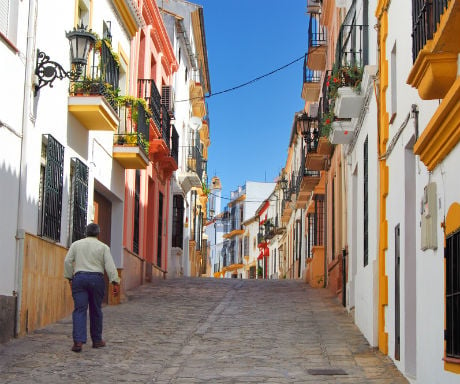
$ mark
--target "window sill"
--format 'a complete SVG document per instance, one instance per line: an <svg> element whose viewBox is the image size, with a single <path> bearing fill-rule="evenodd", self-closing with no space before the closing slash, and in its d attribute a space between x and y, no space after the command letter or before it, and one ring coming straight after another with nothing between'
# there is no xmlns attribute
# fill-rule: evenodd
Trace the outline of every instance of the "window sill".
<svg viewBox="0 0 460 384"><path fill-rule="evenodd" d="M454 358L448 357L444 357L443 360L448 363L456 364L460 364L460 358Z"/></svg>
<svg viewBox="0 0 460 384"><path fill-rule="evenodd" d="M17 54L19 53L19 51L16 47L14 43L7 38L4 34L0 32L0 40L4 41L9 48Z"/></svg>
<svg viewBox="0 0 460 384"><path fill-rule="evenodd" d="M453 373L460 374L460 359L456 358L446 357L443 358L444 362L444 368L445 370Z"/></svg>

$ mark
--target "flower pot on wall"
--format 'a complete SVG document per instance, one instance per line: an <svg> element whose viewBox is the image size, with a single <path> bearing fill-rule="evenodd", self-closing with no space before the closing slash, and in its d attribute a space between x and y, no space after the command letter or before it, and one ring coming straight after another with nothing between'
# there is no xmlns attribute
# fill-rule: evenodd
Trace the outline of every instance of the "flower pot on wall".
<svg viewBox="0 0 460 384"><path fill-rule="evenodd" d="M353 124L351 119L347 119L345 120L337 120L332 123L331 130L329 137L330 142L333 144L348 144L353 140L354 134L355 124Z"/></svg>
<svg viewBox="0 0 460 384"><path fill-rule="evenodd" d="M351 87L340 87L337 92L337 97L335 103L334 113L336 117L348 119L351 118L359 117L364 100L364 96L358 93Z"/></svg>

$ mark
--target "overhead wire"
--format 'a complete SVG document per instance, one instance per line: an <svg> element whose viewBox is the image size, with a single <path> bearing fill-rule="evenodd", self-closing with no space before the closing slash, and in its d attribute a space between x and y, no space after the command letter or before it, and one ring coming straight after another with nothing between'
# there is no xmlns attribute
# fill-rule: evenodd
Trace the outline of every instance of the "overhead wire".
<svg viewBox="0 0 460 384"><path fill-rule="evenodd" d="M204 98L211 98L211 97L230 92L249 85L269 76L273 75L273 74L282 70L292 65L301 60L305 57L304 53L302 56L286 64L271 71L246 82L224 90L209 94L204 96ZM176 102L181 102L192 101L196 99L202 99L202 97L197 97L193 98L179 100L174 101Z"/></svg>

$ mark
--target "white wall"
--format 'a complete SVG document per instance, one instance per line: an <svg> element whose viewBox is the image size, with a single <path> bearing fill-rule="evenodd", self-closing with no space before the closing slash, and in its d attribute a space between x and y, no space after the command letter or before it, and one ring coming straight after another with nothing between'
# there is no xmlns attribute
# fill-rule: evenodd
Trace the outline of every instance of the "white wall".
<svg viewBox="0 0 460 384"><path fill-rule="evenodd" d="M254 216L255 212L260 205L273 191L276 183L268 182L262 182L246 181L246 197L244 205L244 216L241 221L245 221Z"/></svg>

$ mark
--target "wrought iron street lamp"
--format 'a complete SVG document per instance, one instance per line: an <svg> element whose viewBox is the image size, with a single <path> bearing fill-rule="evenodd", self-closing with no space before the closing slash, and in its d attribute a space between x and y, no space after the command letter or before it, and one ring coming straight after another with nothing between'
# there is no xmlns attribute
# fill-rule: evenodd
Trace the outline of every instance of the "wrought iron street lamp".
<svg viewBox="0 0 460 384"><path fill-rule="evenodd" d="M280 181L281 188L283 192L283 196L286 197L288 193L288 181L283 175L283 177Z"/></svg>
<svg viewBox="0 0 460 384"><path fill-rule="evenodd" d="M307 145L307 150L311 150L316 144L318 140L319 136L319 119L316 117L311 117L306 113L300 114L297 119L297 122L299 126L300 131Z"/></svg>
<svg viewBox="0 0 460 384"><path fill-rule="evenodd" d="M94 34L86 30L86 26L82 23L71 31L66 33L66 37L69 39L70 45L70 51L72 70L67 71L57 62L50 60L50 57L43 51L37 50L37 54L35 74L37 76L38 82L35 87L35 96L41 88L47 85L53 87L54 80L68 78L76 81L81 74L84 66L86 66L89 53L96 40Z"/></svg>

